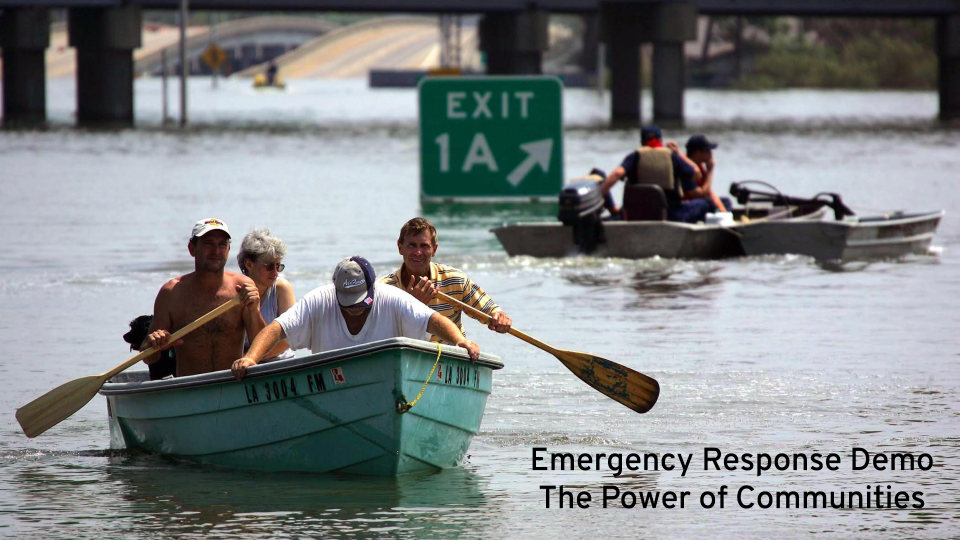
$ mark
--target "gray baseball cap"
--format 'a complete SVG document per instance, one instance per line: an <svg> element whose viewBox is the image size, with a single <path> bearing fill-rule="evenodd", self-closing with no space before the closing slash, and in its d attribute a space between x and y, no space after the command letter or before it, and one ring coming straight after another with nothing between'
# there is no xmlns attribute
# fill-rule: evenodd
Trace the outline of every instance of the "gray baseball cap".
<svg viewBox="0 0 960 540"><path fill-rule="evenodd" d="M360 304L367 306L372 305L376 275L372 266L365 258L358 256L354 256L343 259L339 262L334 272L333 276L338 302L341 307L354 307Z"/></svg>

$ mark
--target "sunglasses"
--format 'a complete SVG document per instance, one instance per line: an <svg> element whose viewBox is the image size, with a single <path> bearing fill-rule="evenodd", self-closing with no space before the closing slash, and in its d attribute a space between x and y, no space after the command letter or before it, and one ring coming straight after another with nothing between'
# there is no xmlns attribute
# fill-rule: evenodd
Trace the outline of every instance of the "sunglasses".
<svg viewBox="0 0 960 540"><path fill-rule="evenodd" d="M269 271L274 271L281 272L285 269L285 265L282 263L275 263L272 262L268 263L262 263L265 268Z"/></svg>

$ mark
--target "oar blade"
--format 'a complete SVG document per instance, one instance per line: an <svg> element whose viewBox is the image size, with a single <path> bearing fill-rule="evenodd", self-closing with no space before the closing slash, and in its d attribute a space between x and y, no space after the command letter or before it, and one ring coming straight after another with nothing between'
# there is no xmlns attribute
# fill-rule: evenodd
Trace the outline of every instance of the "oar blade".
<svg viewBox="0 0 960 540"><path fill-rule="evenodd" d="M32 438L39 435L73 414L91 400L98 392L104 381L101 375L93 375L70 381L50 391L18 409L15 416L26 436Z"/></svg>
<svg viewBox="0 0 960 540"><path fill-rule="evenodd" d="M659 383L655 379L612 361L591 354L565 350L557 350L556 356L569 370L586 383L612 399L639 413L644 413L650 410L657 401L660 391Z"/></svg>

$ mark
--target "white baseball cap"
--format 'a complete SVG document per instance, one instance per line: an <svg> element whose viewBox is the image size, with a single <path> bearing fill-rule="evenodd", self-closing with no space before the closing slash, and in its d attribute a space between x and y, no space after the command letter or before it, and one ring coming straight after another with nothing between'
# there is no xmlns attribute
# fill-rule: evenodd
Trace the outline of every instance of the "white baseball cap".
<svg viewBox="0 0 960 540"><path fill-rule="evenodd" d="M352 307L362 303L369 307L373 301L373 287L376 276L372 266L364 257L354 256L340 260L335 270L333 276L338 302L341 307Z"/></svg>
<svg viewBox="0 0 960 540"><path fill-rule="evenodd" d="M216 218L206 218L196 222L192 230L191 239L203 236L205 234L213 230L223 230L228 236L232 238L229 231L227 224L223 221Z"/></svg>

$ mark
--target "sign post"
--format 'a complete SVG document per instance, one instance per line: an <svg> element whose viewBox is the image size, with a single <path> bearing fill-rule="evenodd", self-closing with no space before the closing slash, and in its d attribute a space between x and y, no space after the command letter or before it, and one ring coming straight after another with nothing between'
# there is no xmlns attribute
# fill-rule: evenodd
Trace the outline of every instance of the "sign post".
<svg viewBox="0 0 960 540"><path fill-rule="evenodd" d="M421 198L425 200L447 200L470 201L531 199L555 197L563 186L562 85L555 77L466 77L462 78L425 78L419 85Z"/></svg>

